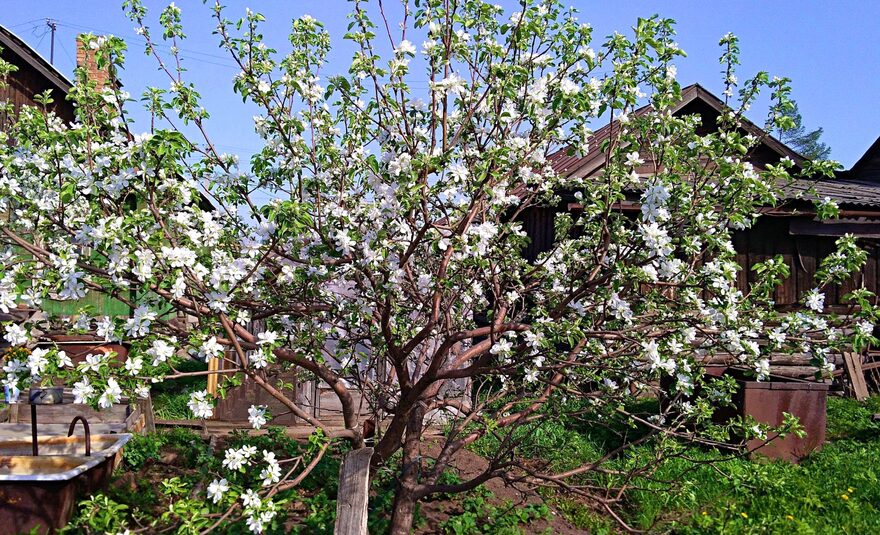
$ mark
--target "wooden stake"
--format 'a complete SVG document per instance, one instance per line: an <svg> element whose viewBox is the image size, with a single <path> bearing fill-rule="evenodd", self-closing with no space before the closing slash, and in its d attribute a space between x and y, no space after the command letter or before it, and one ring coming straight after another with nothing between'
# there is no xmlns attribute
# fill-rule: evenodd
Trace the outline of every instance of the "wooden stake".
<svg viewBox="0 0 880 535"><path fill-rule="evenodd" d="M334 531L334 535L367 535L367 514L368 508L370 463L374 448L367 447L351 451L344 457L340 471L337 498L337 514Z"/></svg>
<svg viewBox="0 0 880 535"><path fill-rule="evenodd" d="M843 352L844 362L844 366L848 377L852 386L854 394L857 400L861 401L866 400L869 394L864 376L861 360L861 356L855 353Z"/></svg>

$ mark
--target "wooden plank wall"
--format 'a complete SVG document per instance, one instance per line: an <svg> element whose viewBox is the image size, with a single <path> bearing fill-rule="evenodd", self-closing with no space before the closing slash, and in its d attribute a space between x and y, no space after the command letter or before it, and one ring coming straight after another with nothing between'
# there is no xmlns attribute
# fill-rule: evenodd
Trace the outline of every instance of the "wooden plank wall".
<svg viewBox="0 0 880 535"><path fill-rule="evenodd" d="M8 50L2 50L3 59L18 66L18 70L10 75L7 80L8 86L0 90L0 100L11 102L15 108L11 117L4 113L0 113L0 130L4 131L18 114L23 106L38 106L33 97L49 88L53 89L52 94L54 101L52 107L55 112L66 121L71 121L75 118L73 104L65 99L66 95L62 93L59 89L50 83L39 73L35 71L20 58Z"/></svg>
<svg viewBox="0 0 880 535"><path fill-rule="evenodd" d="M791 235L789 225L795 218L764 216L749 230L733 232L733 242L737 255L737 261L743 268L737 275L737 287L745 293L755 280L754 265L781 254L791 274L776 291L774 297L778 306L783 309L797 305L805 294L817 286L815 275L823 259L835 250L836 237L822 236ZM825 288L825 303L829 311L841 311L850 304L842 298L849 292L863 285L872 292L877 293L880 286L880 245L877 240L865 239L860 245L868 251L869 257L864 268L850 280L841 285L830 285ZM522 226L531 240L525 252L526 259L533 260L542 252L550 249L554 241L554 225L556 210L549 208L530 208L521 215Z"/></svg>
<svg viewBox="0 0 880 535"><path fill-rule="evenodd" d="M549 207L533 207L524 211L520 218L523 225L523 229L529 237L530 241L525 251L525 258L531 261L536 260L540 253L550 250L555 240L555 219L557 210Z"/></svg>
<svg viewBox="0 0 880 535"><path fill-rule="evenodd" d="M824 236L792 236L789 232L790 217L762 217L752 229L734 233L734 246L737 252L737 261L744 268L738 278L738 288L745 293L749 285L755 280L754 265L780 254L789 268L791 275L776 291L775 299L780 308L795 305L807 292L816 287L815 275L823 258L835 251L836 238ZM849 304L842 298L848 293L864 284L867 289L876 293L878 288L878 247L875 241L866 240L860 245L868 250L869 258L863 269L848 281L840 285L829 285L825 290L826 297L825 304L831 309L844 307Z"/></svg>
<svg viewBox="0 0 880 535"><path fill-rule="evenodd" d="M269 394L253 380L245 378L241 385L227 388L226 397L217 399L213 419L219 420L243 422L248 420L248 411L251 405L262 405L267 406L273 418L268 425L295 425L301 421L281 402ZM273 369L271 373L267 372L263 374L263 378L273 386L277 387L279 381L294 385L294 389L287 389L281 390L288 399L298 402L298 380L296 370L289 370L285 371ZM225 369L225 362L221 362L221 369ZM224 378L218 378L222 385ZM235 358L234 354L228 357Z"/></svg>

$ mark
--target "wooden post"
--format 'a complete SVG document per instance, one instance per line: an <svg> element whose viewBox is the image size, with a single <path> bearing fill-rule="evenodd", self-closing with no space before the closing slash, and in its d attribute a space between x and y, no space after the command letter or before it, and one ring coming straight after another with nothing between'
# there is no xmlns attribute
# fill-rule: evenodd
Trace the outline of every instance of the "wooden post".
<svg viewBox="0 0 880 535"><path fill-rule="evenodd" d="M156 431L155 424L155 419L151 396L150 394L146 399L138 399L137 405L140 412L144 419L144 433L153 433Z"/></svg>
<svg viewBox="0 0 880 535"><path fill-rule="evenodd" d="M17 402L9 405L8 421L10 423L19 423L20 419L20 413L19 415L21 403Z"/></svg>
<svg viewBox="0 0 880 535"><path fill-rule="evenodd" d="M369 491L369 481L370 463L374 448L366 447L349 452L344 459L340 471L337 499L337 512L334 535L367 535L367 510Z"/></svg>
<svg viewBox="0 0 880 535"><path fill-rule="evenodd" d="M216 396L218 384L218 373L210 373L207 377L207 391L209 395ZM220 361L217 357L208 359L208 372L218 372L220 365Z"/></svg>
<svg viewBox="0 0 880 535"><path fill-rule="evenodd" d="M320 392L318 383L319 379L317 377L312 380L312 417L316 419L320 417Z"/></svg>
<svg viewBox="0 0 880 535"><path fill-rule="evenodd" d="M862 401L866 399L869 395L866 382L865 383L864 373L861 362L861 356L855 353L847 352L843 352L844 362L844 366L848 377L852 386L854 394L857 400Z"/></svg>

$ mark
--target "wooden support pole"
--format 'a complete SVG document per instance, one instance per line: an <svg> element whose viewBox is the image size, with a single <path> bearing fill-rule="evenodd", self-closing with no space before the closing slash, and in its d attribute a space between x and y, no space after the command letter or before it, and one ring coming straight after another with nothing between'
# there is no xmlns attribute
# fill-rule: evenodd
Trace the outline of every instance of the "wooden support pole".
<svg viewBox="0 0 880 535"><path fill-rule="evenodd" d="M337 499L337 512L334 535L367 535L367 510L369 491L369 481L370 463L374 448L368 447L351 451L344 457L340 472Z"/></svg>
<svg viewBox="0 0 880 535"><path fill-rule="evenodd" d="M218 378L218 373L210 373L207 377L207 393L212 396L217 396ZM219 371L220 361L217 357L208 359L208 370L211 372L215 372Z"/></svg>

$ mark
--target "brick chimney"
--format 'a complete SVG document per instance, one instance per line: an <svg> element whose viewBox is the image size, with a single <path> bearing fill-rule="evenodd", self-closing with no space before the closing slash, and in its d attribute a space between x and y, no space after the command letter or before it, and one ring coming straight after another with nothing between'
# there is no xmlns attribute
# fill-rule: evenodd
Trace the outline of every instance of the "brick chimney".
<svg viewBox="0 0 880 535"><path fill-rule="evenodd" d="M95 55L96 51L88 46L88 42L85 40L86 34L79 34L76 39L77 59L77 66L85 69L88 79L95 82L97 86L97 90L100 91L110 82L110 72L108 68L102 69L98 68Z"/></svg>

